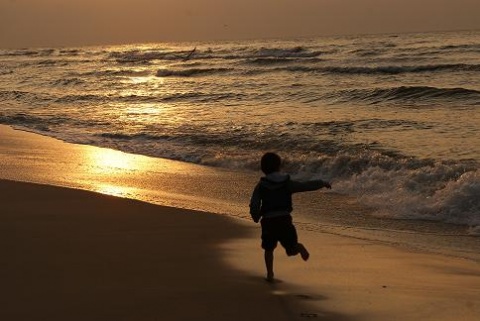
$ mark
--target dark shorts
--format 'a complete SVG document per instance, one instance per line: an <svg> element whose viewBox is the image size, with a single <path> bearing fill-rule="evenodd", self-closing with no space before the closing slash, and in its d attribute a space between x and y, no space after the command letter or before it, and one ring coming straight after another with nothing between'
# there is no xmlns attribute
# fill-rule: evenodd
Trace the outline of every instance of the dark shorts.
<svg viewBox="0 0 480 321"><path fill-rule="evenodd" d="M277 247L278 241L284 247L288 255L294 255L298 253L297 247L298 241L297 233L295 228L292 222L292 218L290 215L288 215L270 218L264 218L261 220L262 232L262 248L268 251L272 251Z"/></svg>

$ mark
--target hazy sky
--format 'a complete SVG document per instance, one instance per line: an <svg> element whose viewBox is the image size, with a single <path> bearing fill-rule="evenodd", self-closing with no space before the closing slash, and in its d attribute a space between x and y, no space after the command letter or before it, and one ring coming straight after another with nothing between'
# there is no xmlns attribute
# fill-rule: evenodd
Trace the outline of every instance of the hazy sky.
<svg viewBox="0 0 480 321"><path fill-rule="evenodd" d="M317 35L326 35L447 30L480 29L480 0L0 0L0 47L61 46L92 44L114 44L140 42L263 38L274 37L297 37Z"/></svg>

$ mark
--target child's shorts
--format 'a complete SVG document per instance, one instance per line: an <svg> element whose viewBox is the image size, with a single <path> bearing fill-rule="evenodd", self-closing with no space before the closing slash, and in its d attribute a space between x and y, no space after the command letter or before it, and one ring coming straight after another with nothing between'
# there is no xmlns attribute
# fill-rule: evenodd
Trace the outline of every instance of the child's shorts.
<svg viewBox="0 0 480 321"><path fill-rule="evenodd" d="M268 218L264 218L261 220L262 232L262 249L269 251L273 251L277 246L279 241L285 249L288 256L295 255L298 253L297 247L298 241L297 233L295 228L292 222L292 215L286 215L282 216Z"/></svg>

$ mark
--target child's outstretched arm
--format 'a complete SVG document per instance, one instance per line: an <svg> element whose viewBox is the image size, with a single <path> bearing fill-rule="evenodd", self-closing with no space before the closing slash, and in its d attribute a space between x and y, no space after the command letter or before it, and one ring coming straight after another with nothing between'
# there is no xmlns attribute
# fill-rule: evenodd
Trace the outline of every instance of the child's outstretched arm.
<svg viewBox="0 0 480 321"><path fill-rule="evenodd" d="M257 185L254 190L251 197L250 204L250 213L252 218L255 223L258 223L260 219L261 215L261 210L260 212L261 206L261 199L259 189L259 185Z"/></svg>
<svg viewBox="0 0 480 321"><path fill-rule="evenodd" d="M329 182L321 180L322 179L316 179L318 180L303 181L299 181L291 180L291 189L292 193L293 193L318 190L318 189L325 188L331 189L331 185Z"/></svg>

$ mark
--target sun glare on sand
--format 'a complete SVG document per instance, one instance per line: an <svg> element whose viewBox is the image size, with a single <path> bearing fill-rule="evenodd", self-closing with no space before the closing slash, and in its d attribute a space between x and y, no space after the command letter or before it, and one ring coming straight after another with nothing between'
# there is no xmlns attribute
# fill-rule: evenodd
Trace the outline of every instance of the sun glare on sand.
<svg viewBox="0 0 480 321"><path fill-rule="evenodd" d="M85 160L88 165L89 175L95 177L91 181L95 190L100 193L115 196L126 197L132 194L135 194L135 187L130 186L128 176L135 172L142 169L144 163L136 159L136 155L133 155L118 151L107 149L102 149L96 148L90 150Z"/></svg>
<svg viewBox="0 0 480 321"><path fill-rule="evenodd" d="M206 171L203 167L186 164L181 162L122 152L111 149L85 146L82 150L81 171L81 179L90 189L100 193L115 196L147 200L151 200L150 196L145 199L145 195L151 193L158 195L159 192L156 187L157 180L152 181L152 175L156 177L162 177L164 182L180 173L192 173L192 171L199 173Z"/></svg>
<svg viewBox="0 0 480 321"><path fill-rule="evenodd" d="M128 190L121 186L111 185L106 184L104 185L100 185L100 184L96 186L96 192L103 194L120 197L126 197L128 194Z"/></svg>
<svg viewBox="0 0 480 321"><path fill-rule="evenodd" d="M131 155L126 154L122 152L117 151L108 149L99 149L90 155L91 157L91 163L93 167L101 173L110 174L116 174L120 171L130 170L134 170L137 166L133 162Z"/></svg>

